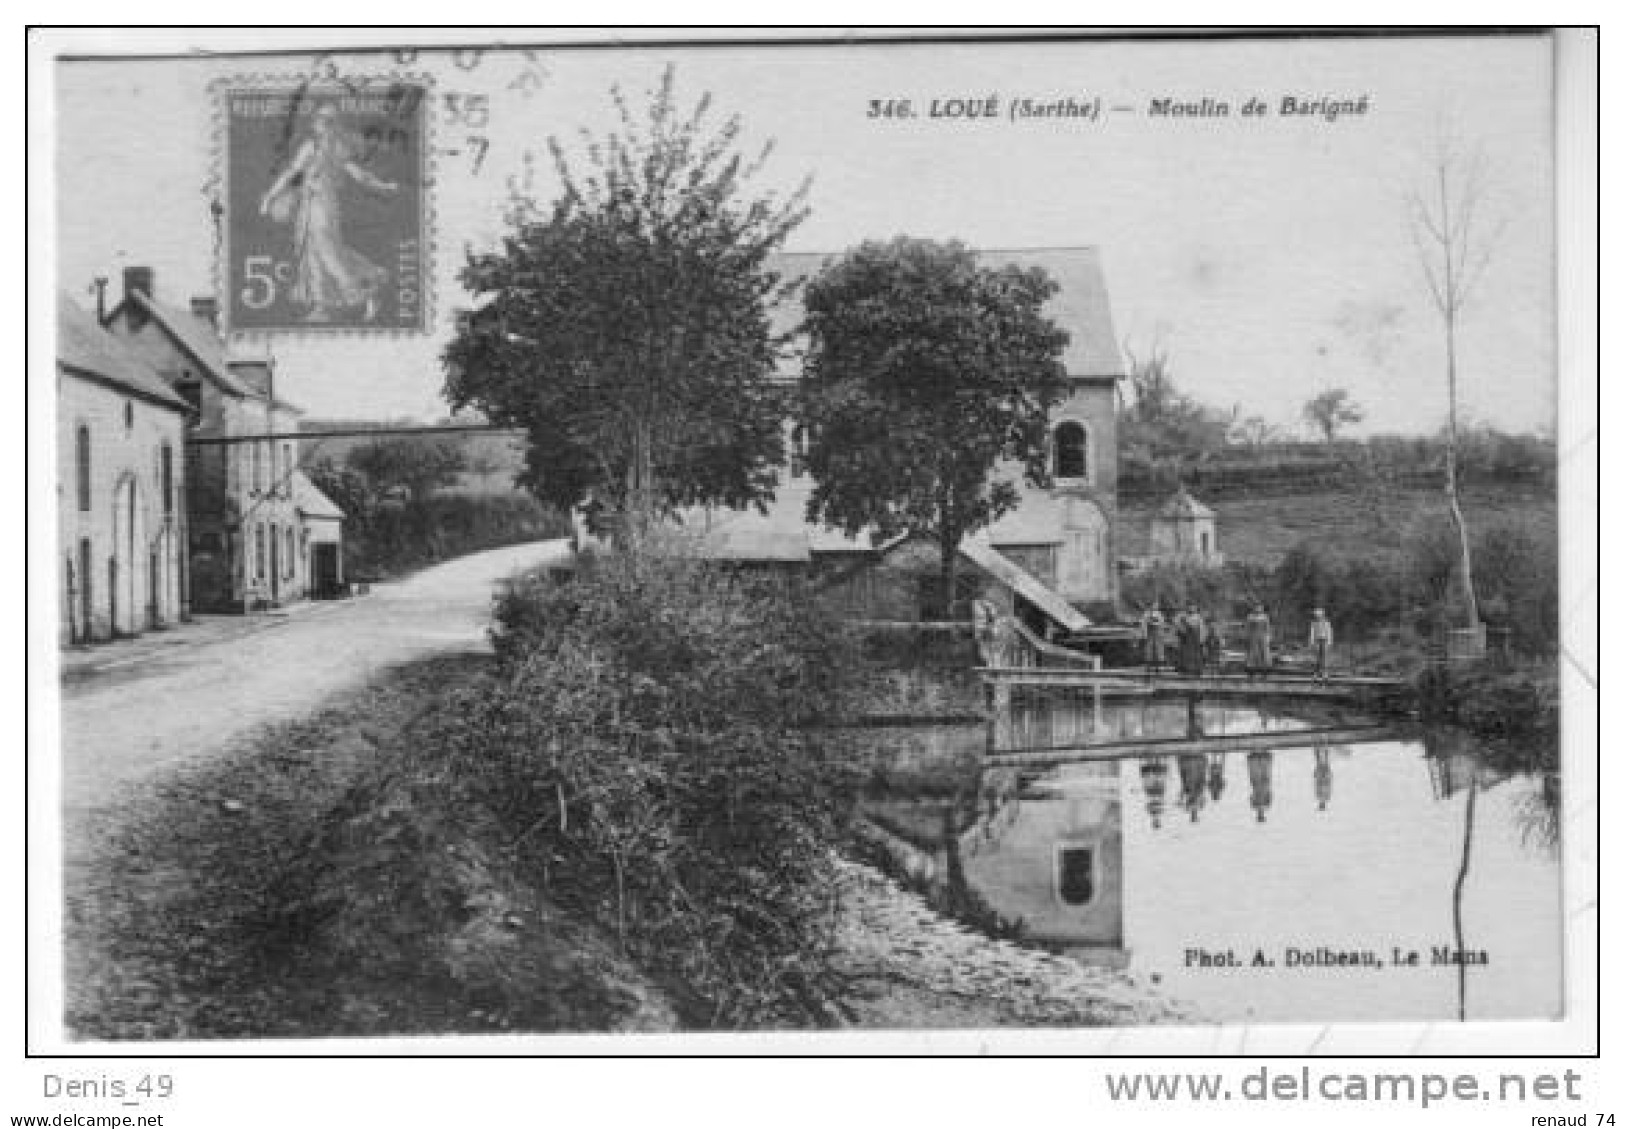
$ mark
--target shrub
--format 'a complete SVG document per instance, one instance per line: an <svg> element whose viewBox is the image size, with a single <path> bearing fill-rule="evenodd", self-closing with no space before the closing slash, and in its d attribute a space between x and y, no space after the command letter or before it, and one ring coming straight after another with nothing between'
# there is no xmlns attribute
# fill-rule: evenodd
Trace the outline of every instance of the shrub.
<svg viewBox="0 0 1625 1129"><path fill-rule="evenodd" d="M1233 605L1242 597L1233 578L1223 569L1183 563L1159 563L1125 576L1120 585L1122 601L1132 617L1153 603L1159 603L1165 612L1171 608L1180 609L1193 602L1200 608L1216 610L1225 615L1233 614Z"/></svg>
<svg viewBox="0 0 1625 1129"><path fill-rule="evenodd" d="M1525 655L1544 655L1556 653L1561 632L1557 546L1542 541L1534 532L1515 524L1503 524L1486 529L1475 546L1474 577L1484 619L1493 626L1509 629L1512 647Z"/></svg>
<svg viewBox="0 0 1625 1129"><path fill-rule="evenodd" d="M442 720L440 740L485 790L486 800L538 868L550 897L583 910L613 929L633 958L672 993L693 1025L731 1027L805 1022L824 1013L836 894L833 847L844 831L856 785L836 732L805 728L836 710L854 664L846 635L797 592L693 561L617 555L584 558L574 577L556 584L535 577L515 585L497 604L498 672L487 685L460 698Z"/></svg>

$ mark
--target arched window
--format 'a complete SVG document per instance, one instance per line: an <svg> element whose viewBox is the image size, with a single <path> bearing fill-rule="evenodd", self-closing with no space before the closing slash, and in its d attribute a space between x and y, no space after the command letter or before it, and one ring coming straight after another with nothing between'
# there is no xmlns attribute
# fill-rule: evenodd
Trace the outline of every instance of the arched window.
<svg viewBox="0 0 1625 1129"><path fill-rule="evenodd" d="M1079 423L1068 421L1057 426L1054 433L1054 475L1058 478L1088 478L1088 437L1086 429Z"/></svg>
<svg viewBox="0 0 1625 1129"><path fill-rule="evenodd" d="M89 512L91 508L91 436L89 426L79 425L76 435L76 481L78 509L82 512Z"/></svg>

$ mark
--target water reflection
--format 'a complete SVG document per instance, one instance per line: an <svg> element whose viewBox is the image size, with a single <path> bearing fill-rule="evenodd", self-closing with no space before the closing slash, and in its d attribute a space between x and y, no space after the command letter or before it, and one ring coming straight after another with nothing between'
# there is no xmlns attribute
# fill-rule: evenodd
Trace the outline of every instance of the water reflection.
<svg viewBox="0 0 1625 1129"><path fill-rule="evenodd" d="M1555 850L1530 813L1555 810L1555 780L1492 771L1470 738L1447 730L1382 741L1339 741L1321 736L1333 726L1363 719L1151 698L1121 703L1052 697L1037 706L1016 702L995 738L1029 749L1054 744L1176 741L1156 752L1038 768L967 766L961 750L953 755L953 795L878 788L865 803L874 820L941 861L936 873L994 919L1017 926L1022 939L1095 963L1126 965L1160 978L1163 989L1215 1019L1275 1021L1547 1018L1560 1011L1560 888ZM1246 788L1226 786L1232 756L1245 760ZM1214 737L1237 745L1210 751Z"/></svg>

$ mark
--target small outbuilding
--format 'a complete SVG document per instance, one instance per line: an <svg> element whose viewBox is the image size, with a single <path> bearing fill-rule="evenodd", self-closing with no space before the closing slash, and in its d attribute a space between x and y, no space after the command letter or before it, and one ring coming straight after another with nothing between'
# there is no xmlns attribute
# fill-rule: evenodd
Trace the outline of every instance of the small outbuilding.
<svg viewBox="0 0 1625 1129"><path fill-rule="evenodd" d="M343 559L343 532L344 512L299 469L291 474L292 497L299 520L301 550L304 556L309 595L319 598L329 598L342 594L346 586Z"/></svg>
<svg viewBox="0 0 1625 1129"><path fill-rule="evenodd" d="M1182 487L1156 511L1151 520L1149 540L1152 560L1161 563L1190 563L1211 566L1223 565L1223 557L1218 548L1216 515L1212 509L1198 501Z"/></svg>

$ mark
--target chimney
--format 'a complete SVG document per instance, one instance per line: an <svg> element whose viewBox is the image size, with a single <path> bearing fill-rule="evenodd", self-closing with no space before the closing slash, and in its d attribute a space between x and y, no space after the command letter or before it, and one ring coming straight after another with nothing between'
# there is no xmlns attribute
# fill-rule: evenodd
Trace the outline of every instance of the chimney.
<svg viewBox="0 0 1625 1129"><path fill-rule="evenodd" d="M217 333L219 328L219 311L217 299L211 295L206 297L192 297L191 302L191 311L193 316L208 323Z"/></svg>
<svg viewBox="0 0 1625 1129"><path fill-rule="evenodd" d="M133 297L138 291L149 299L153 298L153 270L149 267L126 267L123 272L125 300L125 315L131 330L140 330L146 323L147 317L144 309L133 302Z"/></svg>
<svg viewBox="0 0 1625 1129"><path fill-rule="evenodd" d="M106 291L109 279L104 276L98 276L93 281L93 287L96 294L96 311L98 323L105 328L108 320L106 306Z"/></svg>
<svg viewBox="0 0 1625 1129"><path fill-rule="evenodd" d="M125 295L126 299L136 292L142 293L149 299L153 297L153 285L154 277L153 268L142 266L125 267L123 274Z"/></svg>

